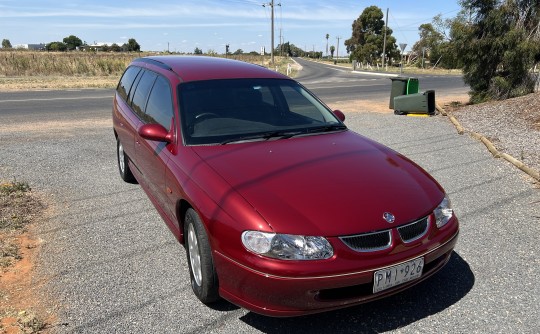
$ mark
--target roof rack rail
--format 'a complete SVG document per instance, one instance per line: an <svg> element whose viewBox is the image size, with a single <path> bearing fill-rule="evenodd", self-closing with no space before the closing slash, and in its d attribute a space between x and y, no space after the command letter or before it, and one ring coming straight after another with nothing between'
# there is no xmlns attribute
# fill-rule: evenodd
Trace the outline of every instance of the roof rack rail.
<svg viewBox="0 0 540 334"><path fill-rule="evenodd" d="M169 66L162 62L161 62L158 60L150 58L138 58L133 61L135 61L142 62L154 65L170 71L174 73L174 70Z"/></svg>

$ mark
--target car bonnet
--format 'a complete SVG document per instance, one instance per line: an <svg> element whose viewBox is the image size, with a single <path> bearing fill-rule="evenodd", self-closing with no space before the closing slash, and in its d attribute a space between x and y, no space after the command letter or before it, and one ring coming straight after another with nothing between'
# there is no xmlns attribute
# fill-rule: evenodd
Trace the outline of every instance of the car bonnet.
<svg viewBox="0 0 540 334"><path fill-rule="evenodd" d="M405 157L379 144L351 131L286 139L213 146L193 146L194 151L236 191L252 205L276 232L290 234L336 236L368 232L408 223L430 214L443 198L444 192L437 182L422 169ZM395 220L391 225L382 217L387 212L394 216ZM233 217L241 222L243 217Z"/></svg>

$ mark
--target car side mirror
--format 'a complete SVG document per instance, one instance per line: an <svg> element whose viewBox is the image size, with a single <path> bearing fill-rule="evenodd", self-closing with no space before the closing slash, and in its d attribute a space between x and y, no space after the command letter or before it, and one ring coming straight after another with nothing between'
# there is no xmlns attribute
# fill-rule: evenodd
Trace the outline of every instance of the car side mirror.
<svg viewBox="0 0 540 334"><path fill-rule="evenodd" d="M339 110L334 110L333 113L341 122L344 122L345 120L345 116L343 112Z"/></svg>
<svg viewBox="0 0 540 334"><path fill-rule="evenodd" d="M158 124L146 124L141 126L138 130L138 134L143 138L149 140L162 142L171 143L172 141L172 137L168 130L165 129L162 125Z"/></svg>

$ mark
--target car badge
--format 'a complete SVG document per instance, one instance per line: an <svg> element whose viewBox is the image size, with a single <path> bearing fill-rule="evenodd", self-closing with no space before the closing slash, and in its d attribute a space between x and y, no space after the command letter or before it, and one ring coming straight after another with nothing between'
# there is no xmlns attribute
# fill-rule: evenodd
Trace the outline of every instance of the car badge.
<svg viewBox="0 0 540 334"><path fill-rule="evenodd" d="M386 212L383 214L383 218L389 223L393 223L395 220L395 216L392 214L388 212Z"/></svg>

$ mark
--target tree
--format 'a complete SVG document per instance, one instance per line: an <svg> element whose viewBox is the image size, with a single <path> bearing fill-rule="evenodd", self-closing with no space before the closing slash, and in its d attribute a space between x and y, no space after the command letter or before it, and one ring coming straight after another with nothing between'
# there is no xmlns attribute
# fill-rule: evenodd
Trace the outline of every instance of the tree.
<svg viewBox="0 0 540 334"><path fill-rule="evenodd" d="M194 51L194 54L197 55L202 55L203 53L202 49L199 49L197 46Z"/></svg>
<svg viewBox="0 0 540 334"><path fill-rule="evenodd" d="M63 41L63 42L66 46L68 50L74 50L78 47L82 45L83 45L83 43L81 39L73 35L71 35L69 36L64 38Z"/></svg>
<svg viewBox="0 0 540 334"><path fill-rule="evenodd" d="M235 55L241 55L245 52L241 49L238 49L232 54Z"/></svg>
<svg viewBox="0 0 540 334"><path fill-rule="evenodd" d="M305 52L301 49L294 45L289 42L286 42L286 43L278 45L276 49L277 50L282 50L284 54L285 54L290 57L294 57L305 54Z"/></svg>
<svg viewBox="0 0 540 334"><path fill-rule="evenodd" d="M369 63L374 63L381 59L384 41L384 33L386 28L387 41L386 48L386 56L390 61L400 55L396 44L396 40L392 35L392 30L385 26L383 19L383 13L381 9L376 6L371 6L364 9L361 15L352 23L352 37L346 40L345 43L348 53L351 53L350 58L360 61L365 61Z"/></svg>
<svg viewBox="0 0 540 334"><path fill-rule="evenodd" d="M444 41L444 37L442 33L438 32L435 28L431 23L426 23L428 24L423 24L418 28L419 32L420 39L415 43L412 49L412 52L417 55L419 60L417 64L423 67L422 61L426 58L432 63L435 64L439 59L441 55L441 46Z"/></svg>
<svg viewBox="0 0 540 334"><path fill-rule="evenodd" d="M140 51L140 46L134 38L130 38L128 41L128 42L126 45L127 51Z"/></svg>
<svg viewBox="0 0 540 334"><path fill-rule="evenodd" d="M329 34L326 34L325 39L326 37L326 55L328 58L328 40L330 36Z"/></svg>
<svg viewBox="0 0 540 334"><path fill-rule="evenodd" d="M539 75L534 73L533 69L540 61L540 2L530 0L461 0L461 4L465 12L469 14L470 21L455 27L457 37L455 41L456 47L461 51L457 56L463 64L464 80L471 88L471 102L475 103L493 99L505 99L532 93Z"/></svg>
<svg viewBox="0 0 540 334"><path fill-rule="evenodd" d="M2 42L2 48L6 49L10 49L12 48L11 41L10 43L9 39L3 39Z"/></svg>
<svg viewBox="0 0 540 334"><path fill-rule="evenodd" d="M113 52L122 52L122 49L118 44L114 43L110 46L110 50Z"/></svg>
<svg viewBox="0 0 540 334"><path fill-rule="evenodd" d="M331 59L332 58L334 57L335 48L336 49L334 45L330 46Z"/></svg>
<svg viewBox="0 0 540 334"><path fill-rule="evenodd" d="M65 51L67 50L67 46L65 43L57 41L58 42L52 42L47 44L46 46L46 50L49 51Z"/></svg>

